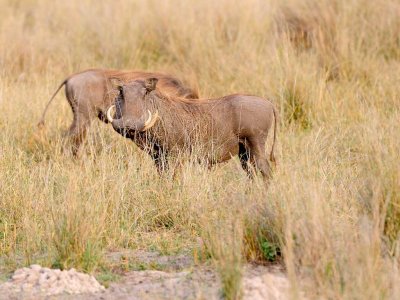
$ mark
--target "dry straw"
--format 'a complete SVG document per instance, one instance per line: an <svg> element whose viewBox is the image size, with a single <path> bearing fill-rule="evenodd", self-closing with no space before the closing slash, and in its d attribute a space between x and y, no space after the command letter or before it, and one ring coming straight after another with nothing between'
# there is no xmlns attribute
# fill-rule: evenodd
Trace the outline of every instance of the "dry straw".
<svg viewBox="0 0 400 300"><path fill-rule="evenodd" d="M291 282L293 299L303 290L310 298L361 299L399 298L399 282L400 154L399 70L400 66L400 6L397 0L273 1L117 1L112 3L93 1L2 1L0 5L0 212L0 258L7 269L36 262L49 266L70 267L91 271L104 264L103 253L114 248L154 249L167 254L196 248L199 236L203 239L203 258L214 260L223 279L225 295L229 298L240 298L241 265L248 259L259 262L279 261L284 264ZM199 86L202 96L219 96L236 92L251 93L270 98L279 109L278 155L279 163L267 192L261 180L249 181L236 160L211 170L186 160L182 172L172 181L171 173L159 178L150 158L103 123L93 127L82 158L77 161L61 151L63 142L60 131L67 129L71 116L67 102L59 94L49 112L46 132L40 134L35 126L50 95L66 75L90 67L102 67L169 71Z"/></svg>

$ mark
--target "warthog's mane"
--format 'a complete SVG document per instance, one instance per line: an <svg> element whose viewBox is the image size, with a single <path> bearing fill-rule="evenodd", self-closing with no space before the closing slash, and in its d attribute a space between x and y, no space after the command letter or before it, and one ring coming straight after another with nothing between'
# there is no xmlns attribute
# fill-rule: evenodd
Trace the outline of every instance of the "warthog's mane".
<svg viewBox="0 0 400 300"><path fill-rule="evenodd" d="M170 96L167 94L162 92L158 89L157 89L152 93L150 94L150 98L151 97L164 106L170 107L170 108L174 107L177 112L182 110L192 114L200 111L202 106L201 104L203 104L208 101L204 100L194 99L189 100L185 98L181 97L174 97Z"/></svg>
<svg viewBox="0 0 400 300"><path fill-rule="evenodd" d="M167 74L158 72L148 72L140 70L106 70L110 79L120 79L121 77L125 80L128 80L124 83L128 84L133 81L138 79L135 78L148 78L156 76L162 78L173 78L173 77ZM131 75L134 74L134 76Z"/></svg>
<svg viewBox="0 0 400 300"><path fill-rule="evenodd" d="M203 104L210 104L210 102L219 101L224 101L226 97L215 98L195 99L189 99L182 97L171 96L165 93L164 93L158 89L155 90L155 95L159 98L167 102L173 103L184 104L191 106L195 106Z"/></svg>

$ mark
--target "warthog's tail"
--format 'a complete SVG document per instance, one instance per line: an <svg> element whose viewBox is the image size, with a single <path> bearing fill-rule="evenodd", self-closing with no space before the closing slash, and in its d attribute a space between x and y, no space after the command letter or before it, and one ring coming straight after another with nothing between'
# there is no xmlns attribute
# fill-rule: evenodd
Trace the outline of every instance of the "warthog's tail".
<svg viewBox="0 0 400 300"><path fill-rule="evenodd" d="M45 116L48 109L51 103L59 91L66 83L68 79L68 78L62 82L54 93L48 102L42 114L41 120L39 121L38 126L40 128L44 127Z"/></svg>
<svg viewBox="0 0 400 300"><path fill-rule="evenodd" d="M274 131L273 142L270 154L270 161L276 164L276 159L274 153L274 149L276 141L277 122L277 112L274 106L272 106L273 110L274 118Z"/></svg>

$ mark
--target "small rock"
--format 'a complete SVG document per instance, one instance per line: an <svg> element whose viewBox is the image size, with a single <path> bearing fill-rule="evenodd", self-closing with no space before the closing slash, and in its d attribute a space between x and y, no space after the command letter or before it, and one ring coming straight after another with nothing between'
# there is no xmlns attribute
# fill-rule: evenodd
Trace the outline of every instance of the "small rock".
<svg viewBox="0 0 400 300"><path fill-rule="evenodd" d="M29 272L27 275L26 280L24 281L31 283L31 284L35 284L38 280L39 278L39 274L35 272Z"/></svg>
<svg viewBox="0 0 400 300"><path fill-rule="evenodd" d="M14 273L14 275L12 277L12 281L21 281L21 280L26 278L27 276L28 275L22 272L18 272L20 273Z"/></svg>
<svg viewBox="0 0 400 300"><path fill-rule="evenodd" d="M102 291L106 288L100 285L94 277L83 273L78 272L73 268L67 271L55 270L44 268L38 265L31 265L30 268L24 268L16 270L12 276L11 280L3 284L1 288L6 288L16 292L21 291L33 296L39 293L42 295L50 296L65 293L74 294L87 293L89 292L94 293Z"/></svg>
<svg viewBox="0 0 400 300"><path fill-rule="evenodd" d="M31 269L36 271L40 271L42 268L40 265L34 264L30 266Z"/></svg>

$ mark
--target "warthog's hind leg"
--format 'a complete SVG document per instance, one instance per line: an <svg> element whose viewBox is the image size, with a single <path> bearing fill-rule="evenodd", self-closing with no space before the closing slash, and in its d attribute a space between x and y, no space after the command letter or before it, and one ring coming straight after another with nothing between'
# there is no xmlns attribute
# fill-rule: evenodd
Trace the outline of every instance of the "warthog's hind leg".
<svg viewBox="0 0 400 300"><path fill-rule="evenodd" d="M87 131L90 125L91 121L90 117L84 114L74 112L74 119L68 131L68 137L71 143L71 148L73 155L77 157L79 152L80 147L81 145L85 139Z"/></svg>
<svg viewBox="0 0 400 300"><path fill-rule="evenodd" d="M75 97L73 90L67 82L66 89L66 97L71 108L73 115L73 121L67 133L67 137L71 144L71 149L74 156L77 157L79 152L80 147L84 140L85 140L87 131L91 123L91 119L89 108L82 105L82 101L80 97Z"/></svg>
<svg viewBox="0 0 400 300"><path fill-rule="evenodd" d="M251 166L249 165L250 155L249 149L247 149L244 143L240 142L239 145L239 154L238 154L240 161L241 165L243 169L247 174L250 178L253 178L253 173L251 169Z"/></svg>
<svg viewBox="0 0 400 300"><path fill-rule="evenodd" d="M254 139L249 139L250 157L250 161L254 168L258 171L260 171L266 182L270 181L271 175L271 170L266 153L265 152L265 140L267 139L261 138L257 138L259 139L252 138Z"/></svg>
<svg viewBox="0 0 400 300"><path fill-rule="evenodd" d="M265 152L265 142L266 138L262 137L256 138L248 138L248 148L247 152L249 159L248 159L255 170L255 171L259 171L264 178L267 184L271 178L271 168L268 161L268 158ZM251 171L248 172L252 173ZM243 167L243 162L242 165ZM248 164L247 167L248 169Z"/></svg>

